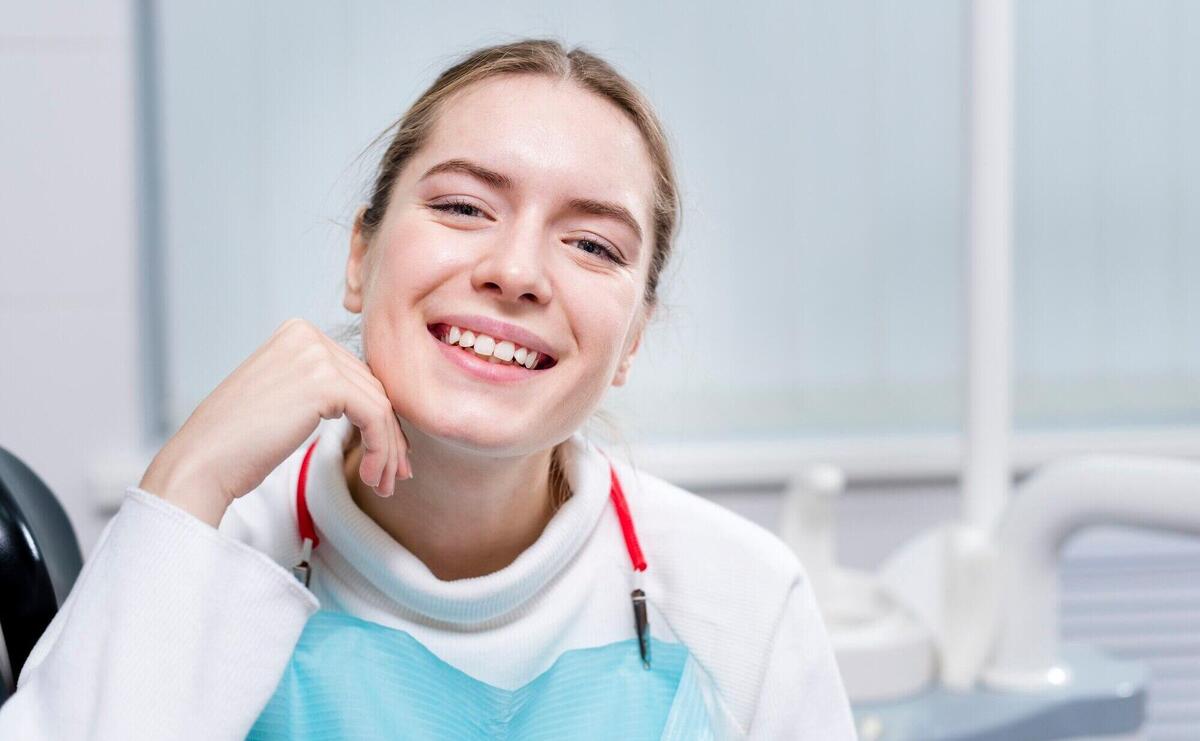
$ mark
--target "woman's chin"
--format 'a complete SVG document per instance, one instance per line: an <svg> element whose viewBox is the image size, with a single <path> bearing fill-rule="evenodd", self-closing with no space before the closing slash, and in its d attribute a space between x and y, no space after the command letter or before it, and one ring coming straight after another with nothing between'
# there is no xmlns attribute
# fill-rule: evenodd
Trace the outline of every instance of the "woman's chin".
<svg viewBox="0 0 1200 741"><path fill-rule="evenodd" d="M422 435L456 447L476 452L498 455L519 455L537 451L553 444L545 441L546 430L535 424L511 419L507 424L501 424L495 416L484 411L467 409L456 411L435 411L415 418L405 417Z"/></svg>

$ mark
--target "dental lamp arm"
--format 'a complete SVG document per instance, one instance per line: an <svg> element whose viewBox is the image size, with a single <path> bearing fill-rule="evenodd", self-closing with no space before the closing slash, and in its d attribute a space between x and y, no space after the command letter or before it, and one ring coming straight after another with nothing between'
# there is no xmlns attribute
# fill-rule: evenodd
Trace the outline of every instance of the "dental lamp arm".
<svg viewBox="0 0 1200 741"><path fill-rule="evenodd" d="M1058 555L1063 544L1079 530L1092 525L1125 525L1200 534L1200 464L1176 459L1142 456L1086 456L1053 463L1038 471L1022 485L996 529L995 540L1000 557L999 570L1000 600L997 643L985 681L995 688L1035 691L1067 681L1068 677L1058 662Z"/></svg>

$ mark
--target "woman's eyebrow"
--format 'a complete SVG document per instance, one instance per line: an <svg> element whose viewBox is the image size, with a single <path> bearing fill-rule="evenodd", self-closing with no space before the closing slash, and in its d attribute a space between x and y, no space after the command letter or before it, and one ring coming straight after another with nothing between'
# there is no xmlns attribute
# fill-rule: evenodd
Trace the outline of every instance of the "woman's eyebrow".
<svg viewBox="0 0 1200 741"><path fill-rule="evenodd" d="M507 176L468 160L456 158L443 161L433 166L422 176L418 182L437 174L447 172L458 172L474 177L499 190L511 190L514 182ZM602 217L613 218L627 226L635 235L638 242L642 242L643 234L641 227L628 209L616 203L583 198L571 199L568 205L569 209Z"/></svg>
<svg viewBox="0 0 1200 741"><path fill-rule="evenodd" d="M422 181L436 174L446 172L460 172L474 177L500 190L510 190L513 184L512 180L506 176L475 163L462 159L450 159L437 164L432 167L422 176L418 182Z"/></svg>
<svg viewBox="0 0 1200 741"><path fill-rule="evenodd" d="M589 199L573 199L568 204L570 209L602 217L614 218L628 227L635 235L638 242L642 241L643 236L641 228L629 210L619 204Z"/></svg>

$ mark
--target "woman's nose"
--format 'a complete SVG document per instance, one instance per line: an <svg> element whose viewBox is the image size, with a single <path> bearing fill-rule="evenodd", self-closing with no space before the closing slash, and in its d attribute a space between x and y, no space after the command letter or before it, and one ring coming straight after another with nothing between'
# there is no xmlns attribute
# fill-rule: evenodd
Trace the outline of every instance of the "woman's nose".
<svg viewBox="0 0 1200 741"><path fill-rule="evenodd" d="M499 240L480 260L473 271L472 282L476 290L493 293L499 298L515 301L529 300L538 303L547 303L551 297L551 286L545 267L544 236L526 232L522 234L513 234Z"/></svg>

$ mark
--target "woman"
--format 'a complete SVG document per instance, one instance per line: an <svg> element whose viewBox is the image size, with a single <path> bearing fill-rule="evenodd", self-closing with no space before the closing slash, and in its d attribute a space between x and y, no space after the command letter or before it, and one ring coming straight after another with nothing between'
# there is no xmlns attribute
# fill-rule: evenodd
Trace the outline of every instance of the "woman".
<svg viewBox="0 0 1200 741"><path fill-rule="evenodd" d="M290 320L213 391L161 450L103 535L70 597L29 658L16 694L0 711L0 730L21 738L346 738L350 737L853 738L848 705L810 587L796 558L773 536L727 511L609 457L579 431L608 388L627 380L677 228L677 192L665 136L650 106L636 89L595 55L533 40L479 50L443 73L402 119L382 161L369 204L355 215L346 270L344 306L362 317L362 359L302 320Z"/></svg>

